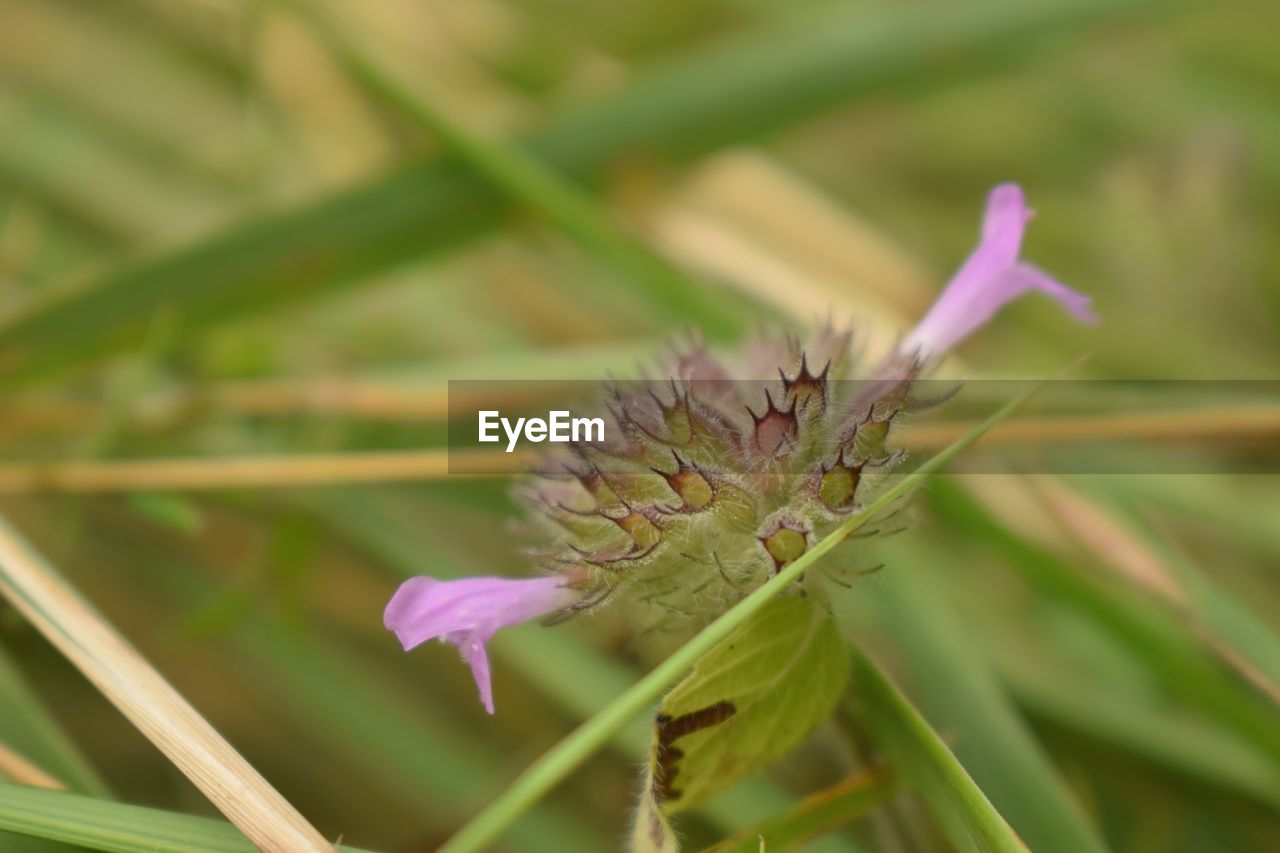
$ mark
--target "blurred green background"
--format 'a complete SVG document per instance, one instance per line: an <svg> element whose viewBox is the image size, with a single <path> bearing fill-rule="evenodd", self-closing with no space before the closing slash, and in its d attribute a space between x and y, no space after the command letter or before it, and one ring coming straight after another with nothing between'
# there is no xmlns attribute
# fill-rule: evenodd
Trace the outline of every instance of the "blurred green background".
<svg viewBox="0 0 1280 853"><path fill-rule="evenodd" d="M564 0L296 0L2 0L0 33L0 508L326 836L378 850L430 850L539 754L643 671L617 614L513 631L494 643L497 717L487 718L453 649L434 644L406 657L381 625L381 606L405 576L527 572L508 527L517 514L502 478L299 485L287 473L231 489L208 489L209 467L136 487L107 469L88 487L41 473L101 459L322 454L319 471L359 471L358 451L442 448L448 378L600 378L696 327L726 345L758 327L804 328L830 316L882 341L909 327L972 245L984 194L997 181L1020 181L1037 211L1025 255L1094 298L1102 325L1083 330L1045 300L1014 305L959 354L982 375L1044 376L1086 351L1083 377L1275 379L1280 357L1280 93L1279 6L1259 0L960 2L696 0L603 4ZM867 546L867 564L887 564L841 598L850 638L877 650L996 805L1037 851L1055 846L1045 801L1069 798L1115 850L1132 851L1273 850L1280 833L1279 642L1280 495L1274 477L1233 475L1230 430L1206 450L1222 460L1222 475L1073 478L951 477L921 495L910 533ZM0 604L0 740L74 788L175 811L214 813L192 786L13 611ZM608 850L623 836L646 732L640 721L509 834L505 850ZM679 823L690 850L728 836L847 774L856 762L830 731L805 751ZM943 844L919 805L903 795L813 849L924 850ZM516 179L540 164L578 189L567 214L553 188ZM637 253L624 234L655 250L684 273Z"/></svg>

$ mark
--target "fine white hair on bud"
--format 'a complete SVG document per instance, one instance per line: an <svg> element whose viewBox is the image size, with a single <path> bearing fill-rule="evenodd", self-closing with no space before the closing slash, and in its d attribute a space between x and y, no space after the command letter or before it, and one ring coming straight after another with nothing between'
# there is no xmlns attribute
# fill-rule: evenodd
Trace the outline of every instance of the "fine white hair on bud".
<svg viewBox="0 0 1280 853"><path fill-rule="evenodd" d="M586 591L574 608L586 609L604 601L625 600L644 628L678 633L699 628L792 561L866 504L880 482L906 455L893 447L893 427L918 405L910 393L920 367L913 362L895 364L895 377L858 380L850 352L851 334L826 327L804 346L793 337L763 338L722 359L697 342L675 352L661 364L662 380L608 383L604 408L609 412L608 441L571 443L565 452L547 457L520 493L536 515L547 547L538 550L549 570L577 572Z"/></svg>

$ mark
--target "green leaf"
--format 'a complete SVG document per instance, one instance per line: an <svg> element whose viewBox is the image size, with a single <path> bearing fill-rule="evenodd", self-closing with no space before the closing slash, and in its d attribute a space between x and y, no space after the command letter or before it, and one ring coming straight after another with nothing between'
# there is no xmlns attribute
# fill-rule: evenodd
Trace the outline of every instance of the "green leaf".
<svg viewBox="0 0 1280 853"><path fill-rule="evenodd" d="M643 790L631 829L629 853L679 853L679 841L666 816L652 794L652 774L647 771Z"/></svg>
<svg viewBox="0 0 1280 853"><path fill-rule="evenodd" d="M848 678L848 653L829 612L810 595L775 598L696 663L690 675L664 698L655 721L649 763L655 798L667 813L685 810L770 763L794 747L831 714Z"/></svg>
<svg viewBox="0 0 1280 853"><path fill-rule="evenodd" d="M929 806L954 846L963 851L1014 853L1028 853L1025 845L966 772L938 735L874 662L858 653L854 658L854 680L860 718L876 744L887 753L903 780L917 791Z"/></svg>
<svg viewBox="0 0 1280 853"><path fill-rule="evenodd" d="M887 800L894 792L895 786L891 777L884 771L862 773L808 797L794 808L781 815L769 818L709 848L708 853L757 853L762 847L766 850L789 850L858 819Z"/></svg>
<svg viewBox="0 0 1280 853"><path fill-rule="evenodd" d="M187 535L195 535L203 529L204 519L199 507L195 502L184 496L165 492L136 492L127 494L126 499L130 506L140 515L160 525Z"/></svg>

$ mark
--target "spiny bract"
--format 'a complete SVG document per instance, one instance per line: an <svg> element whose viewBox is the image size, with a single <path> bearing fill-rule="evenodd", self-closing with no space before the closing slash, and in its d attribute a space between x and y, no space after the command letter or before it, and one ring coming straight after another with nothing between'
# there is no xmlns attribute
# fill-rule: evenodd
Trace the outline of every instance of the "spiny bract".
<svg viewBox="0 0 1280 853"><path fill-rule="evenodd" d="M897 418L919 406L910 393L920 365L898 358L891 377L882 363L877 377L854 381L849 333L825 329L805 349L792 337L763 340L741 351L735 361L722 362L697 343L674 355L664 364L666 380L612 383L605 386L610 421L603 442L576 445L544 462L519 494L532 506L551 545L533 551L546 567L569 578L586 593L570 610L580 610L620 598L645 630L680 633L700 627L803 553L864 505L880 481L906 454L887 445Z"/></svg>

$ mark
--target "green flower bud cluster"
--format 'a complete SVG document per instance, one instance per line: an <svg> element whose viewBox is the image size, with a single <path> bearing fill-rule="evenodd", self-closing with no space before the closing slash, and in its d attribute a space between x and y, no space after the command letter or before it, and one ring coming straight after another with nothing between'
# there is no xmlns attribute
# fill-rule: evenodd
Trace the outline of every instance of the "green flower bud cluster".
<svg viewBox="0 0 1280 853"><path fill-rule="evenodd" d="M889 447L894 423L918 404L909 395L919 367L912 363L896 367L896 376L853 382L849 334L825 329L805 349L793 338L761 340L724 363L697 343L667 360L664 382L613 383L606 388L611 419L604 442L571 445L567 451L546 461L522 491L550 544L534 552L548 568L572 578L586 592L575 607L585 610L608 600L623 603L644 629L681 635L701 627L802 554L868 501L879 481L901 461L905 452ZM770 380L733 378L767 372L774 374Z"/></svg>

